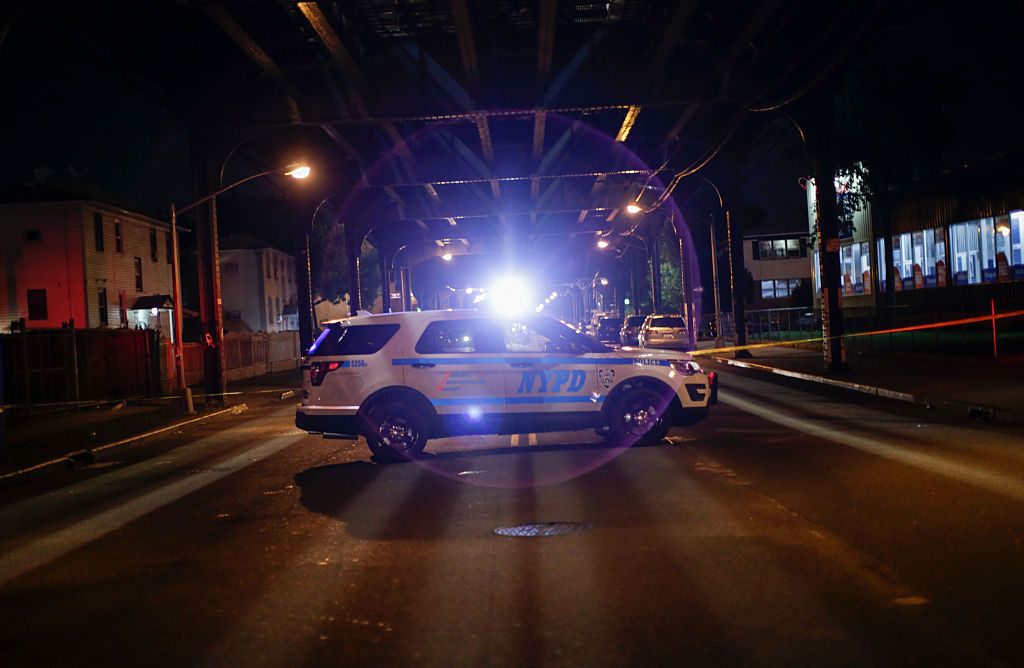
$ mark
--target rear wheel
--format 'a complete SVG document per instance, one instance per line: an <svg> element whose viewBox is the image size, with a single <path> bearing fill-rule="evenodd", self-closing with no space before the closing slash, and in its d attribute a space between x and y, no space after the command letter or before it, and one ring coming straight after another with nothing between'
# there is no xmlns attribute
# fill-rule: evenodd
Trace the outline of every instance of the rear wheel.
<svg viewBox="0 0 1024 668"><path fill-rule="evenodd" d="M670 426L667 414L669 399L664 393L648 387L635 387L624 392L616 401L612 408L608 426L612 437L618 442L632 444L644 444L660 442L667 434Z"/></svg>
<svg viewBox="0 0 1024 668"><path fill-rule="evenodd" d="M374 456L383 461L399 461L414 457L424 450L427 439L427 422L423 415L413 406L407 403L398 401L384 401L375 404L366 413L364 432L369 447Z"/></svg>

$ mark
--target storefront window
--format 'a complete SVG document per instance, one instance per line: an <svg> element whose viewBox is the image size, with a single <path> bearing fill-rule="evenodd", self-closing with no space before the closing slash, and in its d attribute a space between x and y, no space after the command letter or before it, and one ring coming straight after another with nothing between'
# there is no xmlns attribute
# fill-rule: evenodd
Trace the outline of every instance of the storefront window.
<svg viewBox="0 0 1024 668"><path fill-rule="evenodd" d="M1012 269L1012 274L1015 279L1024 279L1024 211L1014 211L1009 214L1009 228L1010 256L1009 258Z"/></svg>
<svg viewBox="0 0 1024 668"><path fill-rule="evenodd" d="M842 295L850 295L871 294L870 261L870 247L868 242L844 244L841 248Z"/></svg>
<svg viewBox="0 0 1024 668"><path fill-rule="evenodd" d="M876 240L876 252L878 271L880 290L885 291L886 289L887 271L886 271L884 239L880 238Z"/></svg>
<svg viewBox="0 0 1024 668"><path fill-rule="evenodd" d="M908 290L929 287L941 287L946 285L946 276L945 255L946 251L944 230L940 227L912 233L901 234L892 238L893 246L893 270L896 290Z"/></svg>

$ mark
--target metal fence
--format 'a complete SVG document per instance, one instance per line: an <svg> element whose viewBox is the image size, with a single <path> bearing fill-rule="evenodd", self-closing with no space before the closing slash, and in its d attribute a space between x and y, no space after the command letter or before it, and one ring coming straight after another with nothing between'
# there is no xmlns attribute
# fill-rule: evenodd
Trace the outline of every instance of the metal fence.
<svg viewBox="0 0 1024 668"><path fill-rule="evenodd" d="M952 304L933 307L905 305L886 307L848 307L843 310L843 323L847 347L865 352L918 354L967 357L1016 355L1024 353L1024 317L986 319L980 322L962 323L962 320L985 317L1024 310L1024 302L1006 300L992 303L988 310L972 304ZM784 308L747 311L747 333L751 340L760 342L814 339L822 336L821 310L802 308Z"/></svg>

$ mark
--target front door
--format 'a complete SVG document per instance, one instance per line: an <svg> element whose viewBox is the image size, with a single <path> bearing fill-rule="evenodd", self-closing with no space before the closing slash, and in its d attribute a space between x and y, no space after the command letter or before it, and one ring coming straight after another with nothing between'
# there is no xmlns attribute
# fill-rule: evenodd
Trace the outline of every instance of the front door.
<svg viewBox="0 0 1024 668"><path fill-rule="evenodd" d="M579 413L593 414L601 409L601 395L598 391L596 363L589 355L574 349L556 330L546 331L545 320L523 318L502 321L502 332L504 337L506 370L505 379L507 413L510 418L527 418L532 414L542 417L568 416Z"/></svg>

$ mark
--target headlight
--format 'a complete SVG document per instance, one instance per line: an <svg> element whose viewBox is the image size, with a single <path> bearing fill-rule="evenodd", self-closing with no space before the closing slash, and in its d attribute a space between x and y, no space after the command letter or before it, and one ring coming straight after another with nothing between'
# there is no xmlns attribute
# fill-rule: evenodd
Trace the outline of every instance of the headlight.
<svg viewBox="0 0 1024 668"><path fill-rule="evenodd" d="M675 360L670 362L671 367L677 372L683 375L692 375L703 372L699 364L692 360Z"/></svg>

